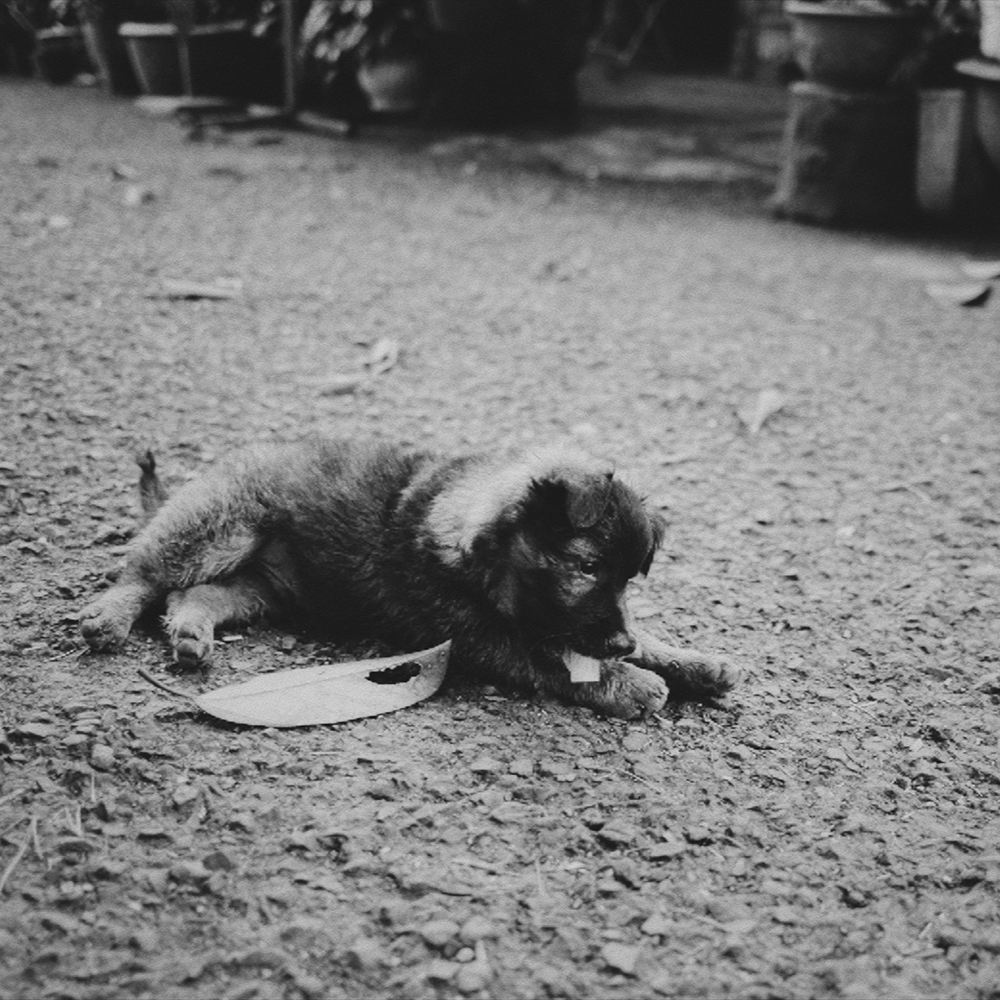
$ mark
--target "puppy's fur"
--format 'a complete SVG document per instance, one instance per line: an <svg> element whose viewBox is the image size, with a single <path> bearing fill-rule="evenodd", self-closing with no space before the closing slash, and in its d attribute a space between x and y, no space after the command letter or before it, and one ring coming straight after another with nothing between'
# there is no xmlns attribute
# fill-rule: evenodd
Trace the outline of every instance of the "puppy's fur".
<svg viewBox="0 0 1000 1000"><path fill-rule="evenodd" d="M302 616L335 635L375 637L400 650L414 650L452 639L452 665L499 686L538 690L610 715L630 718L661 709L670 685L699 696L722 694L739 675L727 661L667 646L631 625L623 597L629 580L647 572L664 531L663 520L607 467L559 453L500 462L486 457L444 459L387 446L320 441L294 446L259 447L238 453L167 500L149 455L144 459L140 490L150 521L134 541L120 580L82 611L81 630L93 650L120 648L139 614L165 599L165 622L177 662L190 668L210 661L215 628L247 622L267 613ZM569 652L601 660L600 682L572 683L565 662Z"/></svg>

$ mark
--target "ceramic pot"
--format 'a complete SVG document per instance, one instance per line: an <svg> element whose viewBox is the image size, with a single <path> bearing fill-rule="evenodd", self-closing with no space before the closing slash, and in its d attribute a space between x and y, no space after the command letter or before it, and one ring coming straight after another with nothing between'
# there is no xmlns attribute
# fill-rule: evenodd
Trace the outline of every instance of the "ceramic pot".
<svg viewBox="0 0 1000 1000"><path fill-rule="evenodd" d="M250 37L244 21L196 25L188 35L193 94L198 96L221 97L240 97L249 87L244 75L251 62L249 55ZM178 30L173 23L147 23L125 22L119 26L119 34L124 39L131 63L143 94L180 96L183 92Z"/></svg>
<svg viewBox="0 0 1000 1000"><path fill-rule="evenodd" d="M87 17L81 20L81 28L84 42L89 59L97 73L100 84L110 92L121 94L134 94L138 92L138 84L123 39L119 36L116 23L101 17L91 18Z"/></svg>
<svg viewBox="0 0 1000 1000"><path fill-rule="evenodd" d="M1000 62L986 59L969 59L959 63L956 68L959 73L973 82L973 113L976 133L989 161L996 172L1000 175Z"/></svg>
<svg viewBox="0 0 1000 1000"><path fill-rule="evenodd" d="M484 35L495 30L501 25L507 12L505 0L428 0L428 12L431 25L438 30L451 34Z"/></svg>
<svg viewBox="0 0 1000 1000"><path fill-rule="evenodd" d="M58 84L68 83L81 73L90 70L82 33L79 28L60 26L37 31L35 37L34 64L37 75L51 83Z"/></svg>
<svg viewBox="0 0 1000 1000"><path fill-rule="evenodd" d="M792 50L796 61L809 81L847 90L882 90L892 85L901 67L916 49L920 35L920 22L915 14L905 9L882 10L856 4L850 0L827 0L820 2L805 0L787 0L784 10L792 22Z"/></svg>

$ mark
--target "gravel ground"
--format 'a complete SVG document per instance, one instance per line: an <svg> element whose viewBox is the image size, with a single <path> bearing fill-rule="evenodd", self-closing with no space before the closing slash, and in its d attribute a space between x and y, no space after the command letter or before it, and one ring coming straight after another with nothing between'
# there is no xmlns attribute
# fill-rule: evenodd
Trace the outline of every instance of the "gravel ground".
<svg viewBox="0 0 1000 1000"><path fill-rule="evenodd" d="M16 997L103 998L498 997L988 998L1000 996L997 586L1000 575L997 435L1000 305L961 309L926 295L924 280L954 269L951 250L772 223L758 207L758 191L586 185L557 176L434 158L389 142L336 143L290 134L278 145L186 143L176 128L99 94L0 80L0 510L0 995ZM116 567L135 520L133 449L151 443L174 483L248 440L297 438L313 432L386 437L447 450L569 439L617 459L665 510L669 540L634 607L664 637L741 657L753 670L747 684L718 706L674 705L649 723L610 722L559 704L455 687L402 713L333 727L273 731L215 724L139 678L139 666L187 691L328 659L337 651L264 628L229 636L209 677L170 677L162 637L138 631L120 656L89 656L77 636L76 612ZM223 298L170 299L169 281L211 282Z"/></svg>

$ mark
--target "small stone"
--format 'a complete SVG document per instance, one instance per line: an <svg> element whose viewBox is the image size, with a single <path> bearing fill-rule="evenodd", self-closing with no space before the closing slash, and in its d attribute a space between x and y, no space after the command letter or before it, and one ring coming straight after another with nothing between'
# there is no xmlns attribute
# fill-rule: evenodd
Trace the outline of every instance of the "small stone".
<svg viewBox="0 0 1000 1000"><path fill-rule="evenodd" d="M672 931L673 927L672 922L659 913L653 913L642 924L640 928L642 933L651 936L666 936Z"/></svg>
<svg viewBox="0 0 1000 1000"><path fill-rule="evenodd" d="M460 963L466 964L475 960L476 954L475 950L468 946L466 946L459 949L454 956L454 960Z"/></svg>
<svg viewBox="0 0 1000 1000"><path fill-rule="evenodd" d="M696 844L707 844L712 842L714 838L711 832L707 827L694 825L685 828L684 834L689 843Z"/></svg>
<svg viewBox="0 0 1000 1000"><path fill-rule="evenodd" d="M504 769L503 763L495 759L487 757L481 757L472 763L469 768L473 773L482 774L492 774L500 772Z"/></svg>
<svg viewBox="0 0 1000 1000"><path fill-rule="evenodd" d="M169 871L170 877L176 882L183 884L196 885L206 882L212 874L201 861L181 861L172 865Z"/></svg>
<svg viewBox="0 0 1000 1000"><path fill-rule="evenodd" d="M434 982L449 982L454 978L460 967L457 963L452 962L441 959L434 959L426 966L424 975L427 980Z"/></svg>
<svg viewBox="0 0 1000 1000"><path fill-rule="evenodd" d="M237 865L235 861L225 852L221 850L216 850L206 855L202 860L202 864L210 871L216 872L225 871L232 871L236 869Z"/></svg>
<svg viewBox="0 0 1000 1000"><path fill-rule="evenodd" d="M534 762L526 758L520 758L511 762L508 768L509 773L522 777L528 778L533 776L535 768Z"/></svg>
<svg viewBox="0 0 1000 1000"><path fill-rule="evenodd" d="M639 839L639 832L637 828L624 822L611 821L603 826L597 833L598 839L614 846L624 846L632 844Z"/></svg>
<svg viewBox="0 0 1000 1000"><path fill-rule="evenodd" d="M128 865L122 862L106 859L95 862L91 867L90 872L93 878L104 880L112 880L121 877L128 869Z"/></svg>
<svg viewBox="0 0 1000 1000"><path fill-rule="evenodd" d="M456 922L446 919L438 919L427 922L420 929L420 933L426 943L434 948L442 948L459 934L460 928Z"/></svg>
<svg viewBox="0 0 1000 1000"><path fill-rule="evenodd" d="M485 988L489 984L492 974L490 967L477 961L460 966L454 980L456 988L463 994L470 994L477 993Z"/></svg>
<svg viewBox="0 0 1000 1000"><path fill-rule="evenodd" d="M352 967L361 971L369 971L377 969L385 964L385 953L379 942L370 938L362 937L355 940L347 949L344 954L345 961Z"/></svg>
<svg viewBox="0 0 1000 1000"><path fill-rule="evenodd" d="M114 767L116 760L114 750L105 744L98 743L93 746L90 756L90 765L97 770L104 771L109 771Z"/></svg>
<svg viewBox="0 0 1000 1000"><path fill-rule="evenodd" d="M670 860L683 854L689 850L689 846L685 843L672 840L668 840L650 847L647 856L650 860L659 861L663 861Z"/></svg>
<svg viewBox="0 0 1000 1000"><path fill-rule="evenodd" d="M601 952L602 958L608 967L629 976L634 975L641 950L639 946L634 946L616 942L612 942L605 945Z"/></svg>
<svg viewBox="0 0 1000 1000"><path fill-rule="evenodd" d="M458 937L464 942L472 944L480 940L495 938L497 934L497 929L493 922L484 916L476 914L468 918L461 926Z"/></svg>

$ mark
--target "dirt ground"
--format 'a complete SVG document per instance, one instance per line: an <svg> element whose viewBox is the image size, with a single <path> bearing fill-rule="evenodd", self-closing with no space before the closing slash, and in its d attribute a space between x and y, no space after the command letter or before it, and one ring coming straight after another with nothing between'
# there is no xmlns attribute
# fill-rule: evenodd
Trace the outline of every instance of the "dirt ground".
<svg viewBox="0 0 1000 1000"><path fill-rule="evenodd" d="M1000 813L998 607L1000 297L968 310L933 300L923 284L958 260L950 249L773 223L759 206L760 191L604 186L431 156L363 138L352 144L289 134L278 144L186 142L178 129L101 95L0 79L0 769L0 995L13 998L187 998L490 997L990 998L1000 996ZM134 448L152 443L168 480L179 482L237 444L318 433L388 437L448 451L568 439L619 462L663 508L670 525L665 549L634 605L639 618L669 639L739 656L752 670L748 682L718 706L676 704L648 723L611 722L558 704L459 687L397 714L331 727L269 731L218 724L146 683L138 668L191 693L267 671L329 660L338 651L265 628L227 636L207 678L171 675L161 635L138 631L120 656L90 656L77 635L78 609L113 573L136 522ZM224 299L165 298L167 280L217 282ZM374 375L363 364L389 345L400 355Z"/></svg>

